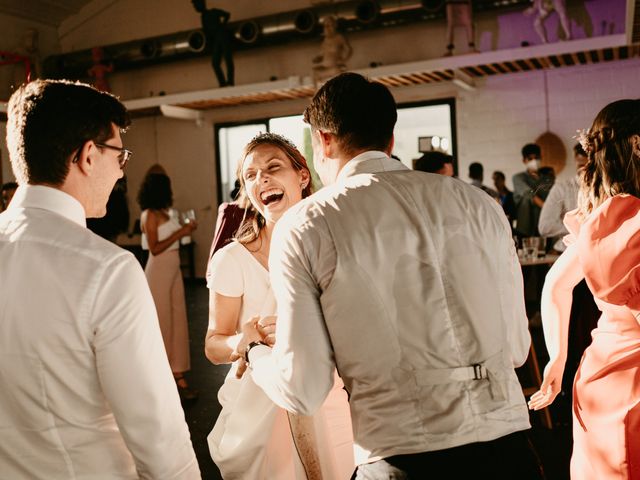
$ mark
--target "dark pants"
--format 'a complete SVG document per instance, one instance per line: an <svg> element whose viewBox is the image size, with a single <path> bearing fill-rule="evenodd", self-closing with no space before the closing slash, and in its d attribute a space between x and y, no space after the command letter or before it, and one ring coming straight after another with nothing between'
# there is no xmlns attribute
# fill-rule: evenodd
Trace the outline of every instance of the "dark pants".
<svg viewBox="0 0 640 480"><path fill-rule="evenodd" d="M416 480L445 478L451 480L465 480L469 479L488 480L539 480L544 478L539 460L525 432L517 432L491 441L474 443L443 450L413 454L392 456L376 462L358 466L350 480Z"/></svg>
<svg viewBox="0 0 640 480"><path fill-rule="evenodd" d="M569 340L561 393L555 400L553 409L554 417L562 424L571 425L573 408L572 400L573 386L575 375L582 358L584 351L592 341L591 332L597 325L601 312L596 305L592 293L583 279L573 290L573 300L571 310L568 336Z"/></svg>

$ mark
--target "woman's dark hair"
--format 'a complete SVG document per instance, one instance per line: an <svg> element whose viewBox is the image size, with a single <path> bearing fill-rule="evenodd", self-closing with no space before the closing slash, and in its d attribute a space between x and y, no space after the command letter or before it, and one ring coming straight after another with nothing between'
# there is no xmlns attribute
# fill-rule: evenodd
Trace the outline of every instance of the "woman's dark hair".
<svg viewBox="0 0 640 480"><path fill-rule="evenodd" d="M305 158L290 140L280 135L272 133L262 133L253 138L244 149L242 157L238 165L237 174L241 187L238 199L238 204L245 209L245 218L237 231L236 238L241 244L247 244L255 240L259 237L260 231L265 225L265 218L254 208L246 194L243 172L244 160L260 146L265 145L270 145L280 149L289 159L293 168L297 171L306 170L309 175L309 182L302 191L302 198L306 198L313 193L313 189L310 171Z"/></svg>
<svg viewBox="0 0 640 480"><path fill-rule="evenodd" d="M629 194L640 198L640 156L633 150L632 137L640 134L640 100L625 99L608 104L598 113L589 131L582 134L581 142L588 158L581 174L581 187L579 201L579 212L583 217L587 215L610 197L621 194Z"/></svg>
<svg viewBox="0 0 640 480"><path fill-rule="evenodd" d="M157 173L153 173L147 175L144 179L138 194L138 200L141 210L151 209L156 210L162 210L172 206L172 192L170 178L166 175Z"/></svg>

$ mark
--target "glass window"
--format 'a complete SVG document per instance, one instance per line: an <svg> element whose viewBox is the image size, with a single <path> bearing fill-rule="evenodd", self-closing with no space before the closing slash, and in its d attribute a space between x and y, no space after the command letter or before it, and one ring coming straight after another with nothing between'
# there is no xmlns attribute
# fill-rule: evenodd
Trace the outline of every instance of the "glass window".
<svg viewBox="0 0 640 480"><path fill-rule="evenodd" d="M451 107L448 103L404 108L401 105L398 109L398 119L394 133L395 142L393 152L408 168L413 168L413 162L423 154L419 149L419 137L433 137L432 148L440 150L451 155L453 154L452 123Z"/></svg>
<svg viewBox="0 0 640 480"><path fill-rule="evenodd" d="M251 139L259 133L267 131L267 127L265 123L256 123L227 127L223 127L218 130L218 142L220 186L219 195L223 202L228 202L232 200L230 193L233 189L235 183L237 166L245 146Z"/></svg>

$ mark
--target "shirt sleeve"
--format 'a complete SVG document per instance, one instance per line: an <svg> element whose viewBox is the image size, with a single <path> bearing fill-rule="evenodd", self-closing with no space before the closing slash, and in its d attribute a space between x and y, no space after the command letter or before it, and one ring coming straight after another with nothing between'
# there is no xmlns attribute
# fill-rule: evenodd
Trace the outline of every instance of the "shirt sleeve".
<svg viewBox="0 0 640 480"><path fill-rule="evenodd" d="M335 255L322 255L322 265L317 264L317 259L328 239L322 237L321 229L291 226L291 220L297 218L286 214L278 222L272 237L269 265L272 286L278 307L278 315L275 346L269 354L263 348L255 357L251 355L252 375L254 380L277 405L295 413L311 415L320 407L334 384L335 362L320 303L320 289L317 276L326 276L325 271L335 270Z"/></svg>
<svg viewBox="0 0 640 480"><path fill-rule="evenodd" d="M229 248L225 248L215 253L209 263L207 270L207 285L210 290L229 297L239 297L243 295L245 288L241 266Z"/></svg>
<svg viewBox="0 0 640 480"><path fill-rule="evenodd" d="M512 177L513 189L513 195L516 205L518 205L527 191L530 190L529 186L526 182L522 175L523 174L517 174Z"/></svg>
<svg viewBox="0 0 640 480"><path fill-rule="evenodd" d="M152 297L144 275L139 265L131 255L122 255L105 265L99 282L92 316L94 328L93 346L95 354L97 371L104 394L112 410L121 433L134 459L139 476L143 479L200 479L200 474L175 383L168 362Z"/></svg>
<svg viewBox="0 0 640 480"><path fill-rule="evenodd" d="M595 296L611 304L626 306L635 311L640 310L640 199L627 195L613 197L603 204L585 220L581 227L578 243L580 259L587 283Z"/></svg>
<svg viewBox="0 0 640 480"><path fill-rule="evenodd" d="M568 233L563 221L565 212L564 196L566 193L563 189L561 184L556 183L551 189L541 210L539 219L538 228L540 235L547 237L557 237Z"/></svg>

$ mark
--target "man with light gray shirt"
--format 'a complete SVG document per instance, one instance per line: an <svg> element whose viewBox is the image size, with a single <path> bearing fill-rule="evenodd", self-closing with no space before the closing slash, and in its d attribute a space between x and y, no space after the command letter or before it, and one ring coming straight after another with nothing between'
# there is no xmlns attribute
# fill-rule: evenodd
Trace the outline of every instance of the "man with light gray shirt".
<svg viewBox="0 0 640 480"><path fill-rule="evenodd" d="M277 405L308 416L320 406L334 383L334 368L340 375L350 396L357 466L353 479L425 478L427 473L446 472L448 478L539 479L539 469L524 432L530 427L525 402L514 368L526 360L530 343L523 297L521 272L507 220L498 203L477 188L449 177L410 170L389 157L393 147L393 130L397 117L395 102L388 88L352 72L329 79L314 97L303 118L311 125L314 165L325 187L287 212L278 223L272 238L269 265L278 314L274 349L260 343L262 334L255 318L243 327L244 337L237 350L244 350L254 380Z"/></svg>
<svg viewBox="0 0 640 480"><path fill-rule="evenodd" d="M198 479L200 474L161 336L154 304L142 270L134 256L86 229L86 217L104 217L108 197L132 152L124 148L120 133L130 124L126 109L115 97L86 85L63 81L37 80L19 88L8 102L7 143L13 170L20 185L8 209L0 215L0 405L0 477L10 479Z"/></svg>
<svg viewBox="0 0 640 480"><path fill-rule="evenodd" d="M572 178L563 181L557 182L552 186L541 210L538 225L538 229L541 236L548 237L557 237L553 248L559 252L563 252L566 248L561 238L568 233L563 221L566 213L577 208L577 200L579 192L579 174L581 170L587 162L587 155L578 142L573 148L577 172Z"/></svg>

